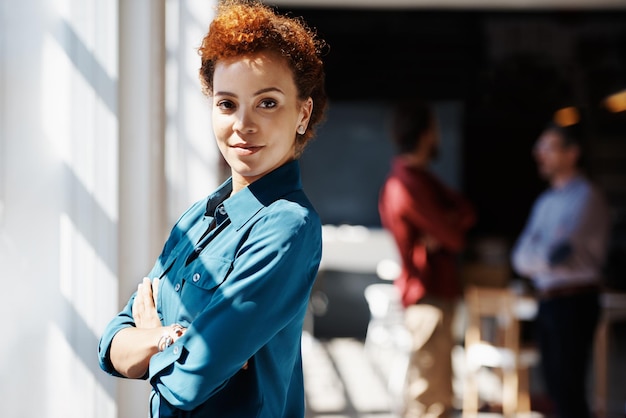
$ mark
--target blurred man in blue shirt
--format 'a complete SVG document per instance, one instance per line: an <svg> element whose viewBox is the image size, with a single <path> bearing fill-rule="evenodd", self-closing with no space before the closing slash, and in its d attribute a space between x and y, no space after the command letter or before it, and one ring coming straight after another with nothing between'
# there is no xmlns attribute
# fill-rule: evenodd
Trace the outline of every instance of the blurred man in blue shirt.
<svg viewBox="0 0 626 418"><path fill-rule="evenodd" d="M549 182L550 187L537 198L526 225L513 250L512 257L513 268L520 274L532 280L540 299L537 323L544 379L557 416L561 418L591 417L587 399L586 380L599 313L599 302L598 298L606 255L609 229L609 213L603 195L582 173L578 166L581 155L580 124L564 127L552 122L541 134L535 146L534 153L540 175Z"/></svg>

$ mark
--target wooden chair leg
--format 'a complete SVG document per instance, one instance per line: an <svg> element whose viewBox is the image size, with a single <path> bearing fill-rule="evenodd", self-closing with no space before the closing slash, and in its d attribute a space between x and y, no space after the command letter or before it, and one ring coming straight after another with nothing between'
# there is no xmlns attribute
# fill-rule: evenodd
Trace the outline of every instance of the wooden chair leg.
<svg viewBox="0 0 626 418"><path fill-rule="evenodd" d="M531 405L529 389L529 369L526 367L522 367L518 369L518 383L519 387L518 392L518 413L530 414L531 410Z"/></svg>
<svg viewBox="0 0 626 418"><path fill-rule="evenodd" d="M503 373L503 413L504 417L514 417L517 410L518 382L518 378L516 370L505 370Z"/></svg>
<svg viewBox="0 0 626 418"><path fill-rule="evenodd" d="M473 418L477 417L478 411L478 405L479 401L478 396L478 391L476 377L474 370L466 370L467 375L465 379L465 387L463 393L463 411L462 418Z"/></svg>

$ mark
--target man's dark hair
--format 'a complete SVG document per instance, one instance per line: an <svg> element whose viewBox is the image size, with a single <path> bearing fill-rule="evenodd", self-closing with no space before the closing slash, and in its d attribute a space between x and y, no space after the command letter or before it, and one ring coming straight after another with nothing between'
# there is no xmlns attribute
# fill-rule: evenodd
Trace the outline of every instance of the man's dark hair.
<svg viewBox="0 0 626 418"><path fill-rule="evenodd" d="M582 127L580 123L575 124L566 126L562 126L557 123L551 120L546 126L545 130L550 130L558 133L562 137L564 146L578 145L581 149L583 145L583 136Z"/></svg>
<svg viewBox="0 0 626 418"><path fill-rule="evenodd" d="M581 121L575 124L563 126L551 120L546 126L545 130L550 130L559 134L562 139L563 145L565 147L578 146L578 158L576 164L579 169L586 170L588 169L588 162L585 156L586 140L585 142L583 125Z"/></svg>
<svg viewBox="0 0 626 418"><path fill-rule="evenodd" d="M431 129L434 122L433 113L431 109L426 103L416 100L407 100L395 103L392 122L392 139L397 149L398 153L408 153L414 151L424 133Z"/></svg>

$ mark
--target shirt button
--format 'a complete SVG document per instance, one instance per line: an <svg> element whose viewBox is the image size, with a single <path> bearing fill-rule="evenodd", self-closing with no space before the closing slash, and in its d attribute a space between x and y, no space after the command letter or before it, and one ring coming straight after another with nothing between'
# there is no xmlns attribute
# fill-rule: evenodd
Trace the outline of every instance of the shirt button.
<svg viewBox="0 0 626 418"><path fill-rule="evenodd" d="M179 347L177 346L176 345L173 349L173 354L177 355L179 352Z"/></svg>
<svg viewBox="0 0 626 418"><path fill-rule="evenodd" d="M226 210L224 206L220 206L219 205L218 210L221 215L225 215L226 214Z"/></svg>
<svg viewBox="0 0 626 418"><path fill-rule="evenodd" d="M200 274L199 273L195 273L192 278L193 282L198 282L200 278Z"/></svg>
<svg viewBox="0 0 626 418"><path fill-rule="evenodd" d="M176 287L174 289L176 293L177 292L179 291L181 286L180 283L178 283L174 286Z"/></svg>

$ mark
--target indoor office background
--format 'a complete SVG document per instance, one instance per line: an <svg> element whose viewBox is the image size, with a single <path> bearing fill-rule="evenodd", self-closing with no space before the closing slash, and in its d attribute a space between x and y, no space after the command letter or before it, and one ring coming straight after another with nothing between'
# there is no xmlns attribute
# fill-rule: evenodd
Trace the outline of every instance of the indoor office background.
<svg viewBox="0 0 626 418"><path fill-rule="evenodd" d="M304 16L330 44L327 55L327 87L331 102L327 120L302 159L305 184L325 223L381 227L377 212L378 191L384 180L393 151L389 136L390 110L395 100L416 97L432 102L443 137L439 159L433 168L449 185L464 192L477 207L478 223L470 232L470 244L464 255L465 280L501 284L510 279L508 252L528 216L532 202L546 185L537 174L531 151L537 136L557 109L576 105L586 122L587 145L586 164L588 172L606 192L611 203L614 235L607 277L612 287L625 288L623 260L626 199L626 120L624 112L615 113L606 104L606 97L624 90L626 82L626 13L621 10L475 10L304 8L293 8L293 13ZM363 332L363 324L345 329ZM338 326L336 320L329 320L329 325Z"/></svg>
<svg viewBox="0 0 626 418"><path fill-rule="evenodd" d="M146 415L147 385L143 382L123 382L104 375L95 361L99 334L153 262L172 223L187 205L212 190L226 175L212 139L206 100L200 93L195 50L208 27L216 0L0 0L0 275L4 284L0 312L6 320L0 352L0 399L4 400L3 417L134 417ZM393 101L416 96L433 103L442 133L441 158L434 168L450 185L464 192L475 204L480 218L462 260L465 281L504 284L511 278L507 251L523 224L534 199L544 186L537 176L531 156L532 143L556 107L579 106L588 123L590 173L606 191L612 207L613 241L607 278L613 287L625 290L626 111L612 112L605 98L626 89L626 5L622 0L468 1L458 0L363 0L329 1L275 0L279 8L304 17L330 45L325 58L330 106L326 122L302 159L305 186L336 242L329 243L316 293L311 329L317 339L363 339L369 315L362 291L367 284L381 281L376 272L376 260L394 256L394 246L380 230L375 200L394 153L389 141L389 115ZM624 327L617 322L612 328L610 401L613 413L623 413ZM365 417L353 408L333 415Z"/></svg>
<svg viewBox="0 0 626 418"><path fill-rule="evenodd" d="M527 216L531 203L545 185L537 175L531 153L533 142L557 108L578 106L586 123L588 171L608 194L617 221L621 222L626 204L626 152L624 145L626 122L623 112L613 113L604 102L608 96L623 90L626 85L626 16L623 10L514 10L355 10L336 8L292 8L294 14L303 15L330 44L327 56L328 88L331 104L328 120L302 161L310 174L305 180L326 222L380 226L376 210L376 193L384 178L392 151L389 141L389 112L394 100L418 97L435 104L443 137L443 146L437 171L448 184L465 192L478 207L479 221L473 232L476 238L495 236L509 241L517 236Z"/></svg>
<svg viewBox="0 0 626 418"><path fill-rule="evenodd" d="M626 290L624 260L626 240L626 112L613 109L606 99L626 87L626 15L623 10L547 10L369 9L293 7L293 14L304 16L330 44L327 55L328 91L331 101L328 120L303 157L304 182L325 223L333 225L365 225L372 229L381 228L377 212L377 193L385 178L393 152L389 136L390 108L396 100L417 97L433 103L442 135L441 155L433 169L451 186L465 193L478 209L478 223L470 232L469 244L461 259L464 282L505 287L515 278L507 259L513 242L520 232L535 198L546 186L537 174L531 151L535 140L556 109L577 106L583 118L587 137L585 165L588 173L606 193L610 203L613 229L606 279L610 289ZM374 268L359 268L359 263L368 265L367 256L348 261L336 260L344 255L330 252L326 255L341 267L322 269L316 288L313 327L316 337L329 339L341 337L364 339L370 314L363 293L368 285L381 282ZM621 415L626 398L619 376L626 366L624 324L613 324L609 374L612 378L608 417ZM535 375L535 393L541 396L541 381ZM380 247L372 235L365 245ZM524 337L533 339L531 326L525 329Z"/></svg>

